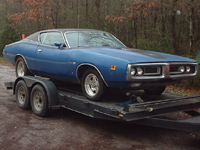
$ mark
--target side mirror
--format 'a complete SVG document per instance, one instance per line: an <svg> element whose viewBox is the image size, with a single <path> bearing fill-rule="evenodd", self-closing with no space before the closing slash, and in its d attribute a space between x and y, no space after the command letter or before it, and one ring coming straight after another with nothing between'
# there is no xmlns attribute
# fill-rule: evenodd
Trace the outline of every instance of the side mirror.
<svg viewBox="0 0 200 150"><path fill-rule="evenodd" d="M54 45L58 47L60 50L60 48L62 44L61 42L55 42Z"/></svg>

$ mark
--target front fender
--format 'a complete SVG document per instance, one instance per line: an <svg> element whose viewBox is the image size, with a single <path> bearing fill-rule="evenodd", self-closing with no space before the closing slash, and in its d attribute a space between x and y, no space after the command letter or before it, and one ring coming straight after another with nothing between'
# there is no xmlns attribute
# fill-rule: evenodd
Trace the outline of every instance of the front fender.
<svg viewBox="0 0 200 150"><path fill-rule="evenodd" d="M90 64L91 66L95 66L100 72L104 79L107 84L107 82L116 81L126 81L126 74L127 66L129 62L127 60L119 59L121 58L116 58L112 56L105 55L97 53L90 53L92 52L74 50L69 56L70 60L70 62L73 62L69 68L71 71L69 72L76 72L76 69L80 66L84 64Z"/></svg>

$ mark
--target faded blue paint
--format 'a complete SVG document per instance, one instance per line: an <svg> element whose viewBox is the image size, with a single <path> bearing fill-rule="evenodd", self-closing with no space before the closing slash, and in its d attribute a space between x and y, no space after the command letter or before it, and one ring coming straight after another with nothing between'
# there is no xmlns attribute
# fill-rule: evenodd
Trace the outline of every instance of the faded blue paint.
<svg viewBox="0 0 200 150"><path fill-rule="evenodd" d="M40 76L53 77L73 82L78 82L76 75L77 69L79 65L84 64L90 64L96 67L100 72L108 85L114 87L130 87L131 83L126 81L126 77L127 65L131 63L148 63L183 62L197 62L194 60L174 55L149 51L140 50L125 48L127 49L122 49L107 47L95 47L74 49L68 48L59 49L58 47L54 46L48 46L41 44L37 42L26 40L22 40L20 41L6 46L3 52L4 57L12 64L15 65L15 57L18 55L22 55L27 63L28 67L32 73ZM116 70L111 70L111 65L116 66Z"/></svg>

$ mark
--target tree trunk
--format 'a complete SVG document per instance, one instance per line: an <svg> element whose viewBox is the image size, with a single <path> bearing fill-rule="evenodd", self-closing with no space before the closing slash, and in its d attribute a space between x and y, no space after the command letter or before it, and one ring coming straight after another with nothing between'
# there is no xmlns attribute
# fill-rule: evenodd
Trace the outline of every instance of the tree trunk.
<svg viewBox="0 0 200 150"><path fill-rule="evenodd" d="M137 42L138 38L137 29L137 18L134 18L134 34L135 46L136 50L138 47L138 43Z"/></svg>
<svg viewBox="0 0 200 150"><path fill-rule="evenodd" d="M193 55L194 51L194 0L190 0L190 20L189 24L190 23L189 28L190 34L189 36L190 40L190 46L189 51L190 49L190 55Z"/></svg>
<svg viewBox="0 0 200 150"><path fill-rule="evenodd" d="M156 9L155 12L154 16L155 14L154 19L154 29L156 29L157 25L158 15L157 17L158 11L157 7Z"/></svg>
<svg viewBox="0 0 200 150"><path fill-rule="evenodd" d="M86 23L88 23L88 0L86 0Z"/></svg>
<svg viewBox="0 0 200 150"><path fill-rule="evenodd" d="M176 12L174 8L175 8L177 0L173 0L172 8L171 17L171 36L172 34L171 39L172 37L171 50L173 51L170 51L174 54L176 54Z"/></svg>
<svg viewBox="0 0 200 150"><path fill-rule="evenodd" d="M101 0L95 0L95 4L97 12L96 23L97 29L101 29L101 19L100 21L101 17L100 18L101 15L101 11L100 13L101 9L100 8Z"/></svg>
<svg viewBox="0 0 200 150"><path fill-rule="evenodd" d="M166 25L164 11L163 0L161 0L161 20L162 24L161 22L162 26L161 24L162 28L161 26L162 32L162 36L163 40L165 37Z"/></svg>

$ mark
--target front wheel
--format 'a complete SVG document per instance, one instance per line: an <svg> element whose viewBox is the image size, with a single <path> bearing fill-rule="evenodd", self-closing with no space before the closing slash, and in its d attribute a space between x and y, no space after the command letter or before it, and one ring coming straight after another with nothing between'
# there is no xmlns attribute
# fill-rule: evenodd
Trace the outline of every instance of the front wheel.
<svg viewBox="0 0 200 150"><path fill-rule="evenodd" d="M153 95L160 95L165 91L166 87L167 86L160 86L158 87L152 87L148 89L144 89L144 91L146 94Z"/></svg>
<svg viewBox="0 0 200 150"><path fill-rule="evenodd" d="M46 93L46 92L42 86L40 85L35 85L32 90L31 95L31 106L34 113L39 116L43 117L47 115L49 111L48 105L48 101L47 103L48 99Z"/></svg>
<svg viewBox="0 0 200 150"><path fill-rule="evenodd" d="M88 69L83 75L81 83L82 90L84 95L89 99L95 101L97 101L101 100L104 96L105 91L106 87L101 77L97 71L93 69Z"/></svg>

